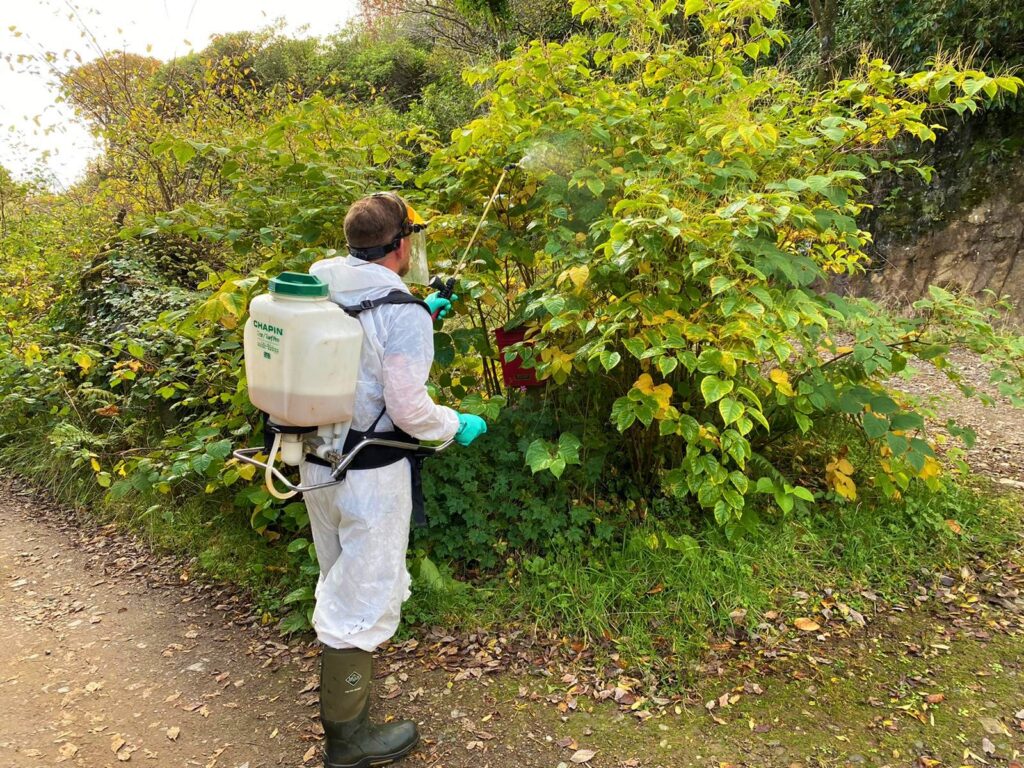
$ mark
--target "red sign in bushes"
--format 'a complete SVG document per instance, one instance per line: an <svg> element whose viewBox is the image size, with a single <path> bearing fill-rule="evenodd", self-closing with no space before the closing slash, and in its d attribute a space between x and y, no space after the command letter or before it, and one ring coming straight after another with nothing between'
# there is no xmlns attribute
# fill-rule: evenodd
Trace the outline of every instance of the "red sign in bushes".
<svg viewBox="0 0 1024 768"><path fill-rule="evenodd" d="M517 356L507 361L505 357L505 349L522 341L525 337L526 329L521 327L506 330L500 328L495 330L496 341L499 351L504 383L506 387L513 388L535 387L542 386L542 382L537 380L535 369L524 367L522 360Z"/></svg>

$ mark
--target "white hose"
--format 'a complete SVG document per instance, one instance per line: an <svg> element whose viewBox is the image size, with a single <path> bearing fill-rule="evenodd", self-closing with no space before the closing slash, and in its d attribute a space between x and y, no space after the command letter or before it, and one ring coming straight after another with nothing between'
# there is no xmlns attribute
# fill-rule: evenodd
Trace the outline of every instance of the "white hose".
<svg viewBox="0 0 1024 768"><path fill-rule="evenodd" d="M281 443L281 433L275 433L275 437L272 446L266 465L265 474L265 484L269 493L277 499L286 500L296 495L297 491L290 491L284 494L278 492L274 485L272 468Z"/></svg>

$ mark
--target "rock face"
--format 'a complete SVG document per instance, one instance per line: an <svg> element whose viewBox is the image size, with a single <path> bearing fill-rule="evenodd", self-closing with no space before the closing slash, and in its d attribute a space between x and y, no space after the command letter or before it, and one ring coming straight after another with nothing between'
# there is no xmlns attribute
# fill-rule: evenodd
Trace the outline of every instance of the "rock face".
<svg viewBox="0 0 1024 768"><path fill-rule="evenodd" d="M1013 317L1024 322L1024 169L1018 169L1011 182L988 199L946 225L907 244L889 246L885 251L883 261L862 287L862 291L878 299L899 302L911 301L925 294L930 284L958 292L966 292L979 296L989 289L1000 297L1009 296L1014 304Z"/></svg>

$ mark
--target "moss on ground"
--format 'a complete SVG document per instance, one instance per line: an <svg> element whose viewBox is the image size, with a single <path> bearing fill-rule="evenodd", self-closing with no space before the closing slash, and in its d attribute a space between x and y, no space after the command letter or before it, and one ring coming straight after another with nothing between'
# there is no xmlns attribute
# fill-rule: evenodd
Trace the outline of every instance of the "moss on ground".
<svg viewBox="0 0 1024 768"><path fill-rule="evenodd" d="M727 663L725 673L699 683L691 702L642 722L611 704L579 699L579 710L565 714L537 699L566 688L558 680L502 676L485 688L473 683L455 683L451 698L472 717L479 707L502 712L502 743L509 732L551 746L555 764L569 762L576 749L595 750L589 766L641 766L645 768L724 768L734 766L805 768L832 766L950 766L991 764L1006 765L1024 752L1024 729L1014 716L1024 707L1024 635L1017 633L978 638L981 629L957 630L923 611L890 618L838 646L828 640L768 672L750 671L750 659ZM739 695L734 704L708 711L703 704L731 692ZM995 750L994 756L985 755L985 738Z"/></svg>

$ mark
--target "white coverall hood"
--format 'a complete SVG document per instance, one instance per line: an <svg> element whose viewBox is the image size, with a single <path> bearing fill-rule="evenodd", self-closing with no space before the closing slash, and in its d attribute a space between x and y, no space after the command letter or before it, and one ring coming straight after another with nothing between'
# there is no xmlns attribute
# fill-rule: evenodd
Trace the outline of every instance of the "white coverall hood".
<svg viewBox="0 0 1024 768"><path fill-rule="evenodd" d="M409 596L410 579L405 562L412 506L410 464L404 459L379 469L350 470L343 484L304 495L320 568L313 622L319 640L331 648L359 648L369 652L391 637L398 627L401 603ZM383 409L387 411L375 429L384 431L396 426L419 440L444 440L454 436L459 424L456 411L433 403L425 386L433 360L433 324L429 315L416 305L384 305L358 315L364 331L352 429L367 431ZM382 297L395 290L408 291L398 274L377 264L346 255L317 262L309 270L328 285L331 299L342 306ZM303 485L327 481L331 469L306 462L300 468Z"/></svg>

